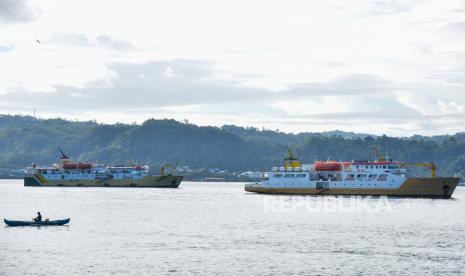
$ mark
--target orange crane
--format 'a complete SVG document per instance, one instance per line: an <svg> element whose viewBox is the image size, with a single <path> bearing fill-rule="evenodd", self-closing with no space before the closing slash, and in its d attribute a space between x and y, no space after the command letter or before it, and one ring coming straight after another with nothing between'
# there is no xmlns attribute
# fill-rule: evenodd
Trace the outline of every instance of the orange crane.
<svg viewBox="0 0 465 276"><path fill-rule="evenodd" d="M373 152L374 150L375 155L378 159L379 162L385 162L386 160L386 159L380 152L377 147L373 147Z"/></svg>
<svg viewBox="0 0 465 276"><path fill-rule="evenodd" d="M413 167L411 166L420 167L429 167L431 169L431 173L432 177L435 177L436 175L436 167L434 163L432 162L428 162L430 163L402 163L401 166L408 166Z"/></svg>

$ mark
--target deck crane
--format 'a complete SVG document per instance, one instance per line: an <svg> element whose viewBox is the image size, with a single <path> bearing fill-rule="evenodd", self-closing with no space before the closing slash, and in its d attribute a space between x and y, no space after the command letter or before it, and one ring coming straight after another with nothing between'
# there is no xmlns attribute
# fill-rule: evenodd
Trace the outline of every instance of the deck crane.
<svg viewBox="0 0 465 276"><path fill-rule="evenodd" d="M291 150L288 145L285 145L286 149L287 149L288 155L287 159L290 160L298 160L294 155L292 151Z"/></svg>
<svg viewBox="0 0 465 276"><path fill-rule="evenodd" d="M402 163L401 166L404 167L429 167L431 169L431 173L432 177L436 177L436 167L434 163L432 162L428 162L430 163Z"/></svg>
<svg viewBox="0 0 465 276"><path fill-rule="evenodd" d="M379 162L386 162L386 158L381 154L377 147L373 147L373 150L375 155L378 159Z"/></svg>
<svg viewBox="0 0 465 276"><path fill-rule="evenodd" d="M288 154L287 158L284 159L284 167L286 171L291 170L301 170L302 168L302 166L299 160L294 155L288 145L285 145L287 150Z"/></svg>

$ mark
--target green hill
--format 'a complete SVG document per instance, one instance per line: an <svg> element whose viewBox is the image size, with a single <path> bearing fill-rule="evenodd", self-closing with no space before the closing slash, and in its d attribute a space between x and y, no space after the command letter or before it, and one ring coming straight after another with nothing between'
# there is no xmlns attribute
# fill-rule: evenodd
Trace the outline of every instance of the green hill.
<svg viewBox="0 0 465 276"><path fill-rule="evenodd" d="M50 164L58 161L58 147L62 147L68 155L79 160L96 161L106 163L117 163L138 162L147 164L155 168L166 162L177 163L195 168L220 168L232 171L259 170L266 170L273 166L279 165L286 152L284 145L289 144L304 163L311 163L314 159L351 160L374 160L372 149L374 145L384 153L388 153L393 159L408 162L421 162L434 161L439 168L439 174L454 174L459 170L465 173L465 137L464 133L431 137L419 136L405 137L401 138L351 133L339 131L322 133L307 133L291 134L269 130L263 130L226 125L222 127L203 127L166 119L160 120L150 119L140 125L118 124L100 124L92 121L78 122L59 119L38 119L28 116L0 115L0 167L18 168L27 166L34 162L38 164Z"/></svg>

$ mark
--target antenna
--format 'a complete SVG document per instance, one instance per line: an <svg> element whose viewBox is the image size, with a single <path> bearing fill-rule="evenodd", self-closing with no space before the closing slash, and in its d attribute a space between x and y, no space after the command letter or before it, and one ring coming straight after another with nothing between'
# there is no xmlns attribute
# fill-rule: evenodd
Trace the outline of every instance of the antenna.
<svg viewBox="0 0 465 276"><path fill-rule="evenodd" d="M34 106L33 111L33 118L36 119L36 109Z"/></svg>

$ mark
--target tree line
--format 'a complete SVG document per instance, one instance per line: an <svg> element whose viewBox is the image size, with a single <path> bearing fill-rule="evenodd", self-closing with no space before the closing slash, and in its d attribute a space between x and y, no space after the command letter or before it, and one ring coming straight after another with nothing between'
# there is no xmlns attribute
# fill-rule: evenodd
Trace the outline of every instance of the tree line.
<svg viewBox="0 0 465 276"><path fill-rule="evenodd" d="M176 163L194 168L220 168L232 171L262 171L274 166L279 166L286 155L286 144L290 146L303 163L312 163L315 159L324 160L374 160L373 146L379 148L381 152L389 155L392 159L407 162L435 162L440 175L450 175L458 172L465 173L465 133L458 133L454 135L398 137L378 136L337 131L332 132L291 134L268 129L246 128L230 125L219 127L203 127L188 123L167 119L150 119L141 124L100 124L94 121L71 121L60 119L38 119L28 116L0 115L0 167L17 168L29 166L32 162L42 165L57 163L59 156L58 147L62 147L68 155L77 160L116 164L139 163L147 164L156 170L164 163ZM419 174L429 173L420 169Z"/></svg>

